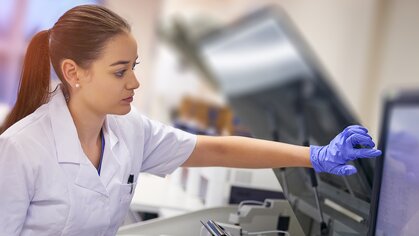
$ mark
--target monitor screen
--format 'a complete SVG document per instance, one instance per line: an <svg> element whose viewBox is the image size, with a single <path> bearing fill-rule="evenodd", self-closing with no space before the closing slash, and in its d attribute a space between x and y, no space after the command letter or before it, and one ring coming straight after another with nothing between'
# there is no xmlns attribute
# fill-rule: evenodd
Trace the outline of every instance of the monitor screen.
<svg viewBox="0 0 419 236"><path fill-rule="evenodd" d="M377 166L380 170L380 175L374 185L379 185L379 188L374 188L373 196L375 200L372 206L375 210L375 228L370 230L376 230L371 235L416 235L419 231L419 143L419 96L416 96L416 102L391 101L387 104L385 121L382 140L383 158Z"/></svg>

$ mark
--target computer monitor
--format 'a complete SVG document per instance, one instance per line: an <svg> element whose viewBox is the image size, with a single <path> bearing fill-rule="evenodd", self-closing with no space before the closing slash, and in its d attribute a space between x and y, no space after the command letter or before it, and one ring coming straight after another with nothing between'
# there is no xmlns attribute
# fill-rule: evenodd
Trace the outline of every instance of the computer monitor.
<svg viewBox="0 0 419 236"><path fill-rule="evenodd" d="M419 229L419 91L414 92L404 93L396 95L386 101L384 111L379 148L383 151L382 158L376 159L376 168L371 205L370 223L369 232L369 236L394 235L418 235Z"/></svg>

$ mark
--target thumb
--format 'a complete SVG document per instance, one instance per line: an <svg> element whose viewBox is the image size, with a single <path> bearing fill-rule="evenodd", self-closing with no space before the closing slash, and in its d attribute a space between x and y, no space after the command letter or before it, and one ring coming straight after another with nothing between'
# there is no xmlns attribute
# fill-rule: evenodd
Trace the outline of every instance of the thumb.
<svg viewBox="0 0 419 236"><path fill-rule="evenodd" d="M335 167L330 173L337 175L351 175L356 173L357 171L357 170L354 166L350 165L342 165Z"/></svg>

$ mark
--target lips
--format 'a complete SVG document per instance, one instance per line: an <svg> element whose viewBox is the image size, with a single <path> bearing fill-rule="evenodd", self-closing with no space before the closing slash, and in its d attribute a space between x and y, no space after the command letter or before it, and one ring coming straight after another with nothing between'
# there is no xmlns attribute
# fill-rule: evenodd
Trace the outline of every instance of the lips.
<svg viewBox="0 0 419 236"><path fill-rule="evenodd" d="M127 102L132 102L133 100L133 96L129 96L131 97L128 97L122 100L122 101Z"/></svg>
<svg viewBox="0 0 419 236"><path fill-rule="evenodd" d="M121 100L124 102L131 103L134 99L134 94L131 96L127 97Z"/></svg>

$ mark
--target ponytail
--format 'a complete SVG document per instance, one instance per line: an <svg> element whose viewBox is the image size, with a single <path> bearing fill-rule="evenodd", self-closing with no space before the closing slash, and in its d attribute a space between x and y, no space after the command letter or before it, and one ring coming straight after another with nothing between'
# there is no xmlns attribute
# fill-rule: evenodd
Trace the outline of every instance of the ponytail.
<svg viewBox="0 0 419 236"><path fill-rule="evenodd" d="M64 93L69 95L70 88L62 73L61 66L61 62L65 59L70 59L82 67L89 68L92 62L98 59L103 54L103 49L108 41L117 35L126 32L130 32L130 26L123 18L105 7L98 5L79 5L69 10L61 16L51 29L39 32L32 39L28 46L23 65L16 104L6 119L3 128L0 128L0 134L14 124L34 111L49 100L50 82L50 61L58 77L61 81L61 88Z"/></svg>
<svg viewBox="0 0 419 236"><path fill-rule="evenodd" d="M45 30L37 33L31 40L27 49L21 74L18 95L15 105L6 119L1 130L0 134L17 122L33 112L42 105L47 102L49 98L50 80L50 67L49 44L49 30Z"/></svg>

